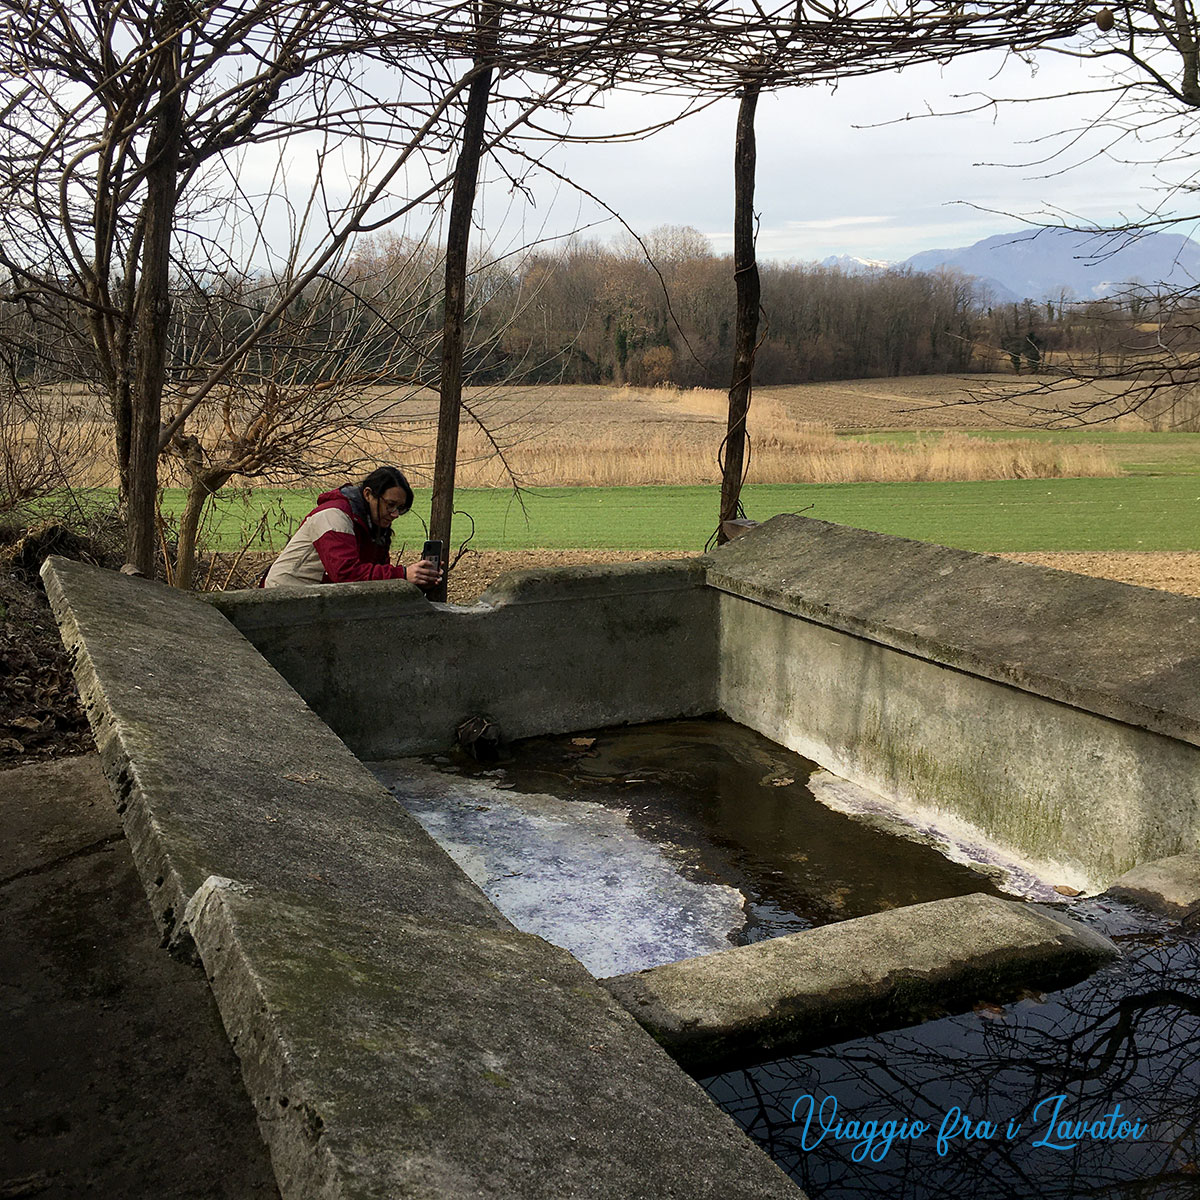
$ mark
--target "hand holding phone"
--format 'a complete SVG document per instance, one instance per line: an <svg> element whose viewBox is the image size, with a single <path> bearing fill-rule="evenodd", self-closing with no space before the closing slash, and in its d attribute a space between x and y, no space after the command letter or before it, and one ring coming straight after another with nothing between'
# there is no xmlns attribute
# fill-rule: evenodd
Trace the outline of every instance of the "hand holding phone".
<svg viewBox="0 0 1200 1200"><path fill-rule="evenodd" d="M427 540L420 559L406 566L407 579L426 590L438 583L442 576L442 542L438 540Z"/></svg>

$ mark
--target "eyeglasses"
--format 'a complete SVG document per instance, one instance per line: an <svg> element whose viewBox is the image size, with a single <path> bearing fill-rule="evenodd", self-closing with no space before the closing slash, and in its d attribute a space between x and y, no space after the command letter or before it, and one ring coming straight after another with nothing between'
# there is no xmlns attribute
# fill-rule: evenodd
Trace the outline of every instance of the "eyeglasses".
<svg viewBox="0 0 1200 1200"><path fill-rule="evenodd" d="M393 516L400 515L408 511L408 504L404 501L397 501L389 500L376 493L370 493L384 511Z"/></svg>

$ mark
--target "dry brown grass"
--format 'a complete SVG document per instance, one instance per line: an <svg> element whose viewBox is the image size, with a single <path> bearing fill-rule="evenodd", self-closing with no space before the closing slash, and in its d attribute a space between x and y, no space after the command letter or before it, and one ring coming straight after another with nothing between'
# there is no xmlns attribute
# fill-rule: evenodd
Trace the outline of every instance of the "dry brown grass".
<svg viewBox="0 0 1200 1200"><path fill-rule="evenodd" d="M773 483L975 479L1115 475L1120 471L1102 449L1085 445L1057 446L1031 439L1004 441L969 437L969 431L1033 423L1022 404L1004 400L1003 389L1018 386L1011 376L992 380L998 397L983 403L960 403L990 381L927 377L770 387L755 392L749 423L752 448L749 481ZM713 389L644 389L591 386L547 386L506 389L469 389L466 398L491 435L467 418L461 433L457 483L464 487L506 486L514 477L525 486L599 486L713 483L719 479L717 457L725 430L726 393ZM425 392L395 402L381 388L363 396L360 412L366 427L346 430L328 473L272 477L271 483L284 486L318 486L360 476L374 463L400 462L418 484L428 485L432 471L437 396ZM838 435L868 429L921 431L921 436L905 445ZM110 450L90 460L85 484L110 486L115 480Z"/></svg>
<svg viewBox="0 0 1200 1200"><path fill-rule="evenodd" d="M503 461L493 453L491 443L477 427L465 428L460 443L458 482L463 487L504 486L512 476L527 486L620 486L705 484L719 480L717 457L725 430L725 394L712 389L679 393L627 388L614 391L610 406L629 409L627 421L574 421L563 406L543 405L538 413L501 422L500 438L505 447ZM1120 470L1101 448L1085 445L1054 445L1029 439L1000 441L971 437L959 431L935 432L905 445L838 436L833 424L794 419L783 399L766 393L755 399L749 422L752 448L748 482L770 483L995 479L1117 475ZM432 428L409 427L390 437L382 430L372 431L364 443L375 455L415 465L418 476L432 458Z"/></svg>
<svg viewBox="0 0 1200 1200"><path fill-rule="evenodd" d="M0 385L0 511L9 511L25 503L70 488L84 488L107 485L111 476L112 444L109 425L97 419L91 398L75 387L14 387L7 381Z"/></svg>
<svg viewBox="0 0 1200 1200"><path fill-rule="evenodd" d="M116 481L115 460L110 427L98 422L64 422L56 420L51 423L20 422L9 425L0 424L0 436L3 440L5 453L13 459L18 469L28 472L44 469L43 460L51 457L44 448L47 441L52 443L58 456L69 457L69 472L73 486L86 488L114 486Z"/></svg>

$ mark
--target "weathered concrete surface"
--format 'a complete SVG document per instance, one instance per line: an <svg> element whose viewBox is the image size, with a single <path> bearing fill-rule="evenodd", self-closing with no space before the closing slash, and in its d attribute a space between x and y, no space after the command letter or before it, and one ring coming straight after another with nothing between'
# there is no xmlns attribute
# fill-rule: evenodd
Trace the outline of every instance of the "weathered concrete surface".
<svg viewBox="0 0 1200 1200"><path fill-rule="evenodd" d="M824 765L835 774L890 799L917 818L931 812L956 816L1042 877L1095 892L1139 861L1177 853L1200 843L1200 753L1193 745L1102 717L728 595L722 599L722 709L733 719Z"/></svg>
<svg viewBox="0 0 1200 1200"><path fill-rule="evenodd" d="M74 653L76 679L136 863L164 937L187 937L177 926L189 899L204 880L215 873L248 883L315 895L336 894L348 903L500 928L509 924L354 756L217 610L176 589L52 557L41 572L65 642ZM397 693L377 690L360 680L381 722L394 718Z"/></svg>
<svg viewBox="0 0 1200 1200"><path fill-rule="evenodd" d="M905 1024L934 1009L951 1009L1022 986L1052 987L1079 977L1118 954L1114 946L1100 935L1027 904L977 894L914 905L605 980L604 985L681 1062L701 1074Z"/></svg>
<svg viewBox="0 0 1200 1200"><path fill-rule="evenodd" d="M782 514L707 557L707 581L712 586L921 657L1200 746L1200 598L1173 594Z"/></svg>
<svg viewBox="0 0 1200 1200"><path fill-rule="evenodd" d="M802 1194L662 1052L569 955L528 934L362 914L340 903L268 896L213 879L194 899L188 919L244 1070L285 1196L449 1200L460 1197L601 1198L797 1197Z"/></svg>
<svg viewBox="0 0 1200 1200"><path fill-rule="evenodd" d="M186 930L205 966L259 1115L284 1197L671 1196L796 1196L799 1191L676 1067L573 959L538 939L518 933L214 607L169 588L52 558L42 572L66 642L75 651L77 679L153 910L167 932ZM370 689L381 721L396 719L395 691Z"/></svg>
<svg viewBox="0 0 1200 1200"><path fill-rule="evenodd" d="M377 760L444 748L463 717L483 712L498 722L506 739L711 712L716 708L716 598L695 560L515 572L505 576L472 607L432 605L409 583L375 583L218 594L211 599L358 756Z"/></svg>
<svg viewBox="0 0 1200 1200"><path fill-rule="evenodd" d="M1200 601L791 517L781 516L710 556L709 581L724 591L720 614L720 707L731 717L910 809L953 814L1048 878L1089 890L1100 888L1138 862L1191 850L1200 844L1200 752L1193 742L1200 705L1200 657L1191 645L1200 626Z"/></svg>
<svg viewBox="0 0 1200 1200"><path fill-rule="evenodd" d="M4 834L0 847L0 887L47 870L48 864L59 864L100 851L123 837L97 757L91 755L54 760L0 772L0 805Z"/></svg>
<svg viewBox="0 0 1200 1200"><path fill-rule="evenodd" d="M1184 918L1200 913L1200 853L1189 853L1139 865L1115 881L1107 890L1109 894L1171 917Z"/></svg>
<svg viewBox="0 0 1200 1200"><path fill-rule="evenodd" d="M0 1197L73 1200L85 1195L126 1200L248 1200L278 1196L267 1151L203 972L164 955L98 761L92 754L0 772L0 1042Z"/></svg>

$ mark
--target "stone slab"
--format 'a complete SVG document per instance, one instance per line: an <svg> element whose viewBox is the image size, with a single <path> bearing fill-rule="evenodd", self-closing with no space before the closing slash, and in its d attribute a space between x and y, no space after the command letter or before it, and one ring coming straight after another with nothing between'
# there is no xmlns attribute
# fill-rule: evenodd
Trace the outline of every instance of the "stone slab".
<svg viewBox="0 0 1200 1200"><path fill-rule="evenodd" d="M704 586L704 570L695 559L513 572L503 577L471 607L432 604L405 582L332 585L215 594L211 599L360 758L376 760L441 750L452 744L455 728L467 717L484 713L498 723L505 739L708 713L716 709L716 593Z"/></svg>
<svg viewBox="0 0 1200 1200"><path fill-rule="evenodd" d="M482 1197L546 1200L652 1197L685 1200L802 1197L801 1193L646 1035L571 956L528 934L358 911L325 899L283 897L213 878L194 896L187 919L233 1042L285 1197L455 1200Z"/></svg>
<svg viewBox="0 0 1200 1200"><path fill-rule="evenodd" d="M164 954L97 757L92 754L0 771L0 1098L0 1197L75 1200L79 1197L262 1200L278 1196L271 1164L203 971Z"/></svg>
<svg viewBox="0 0 1200 1200"><path fill-rule="evenodd" d="M498 928L509 924L336 736L213 606L168 586L52 557L41 572L66 645L73 653L76 680L136 863L163 934L187 950L186 929L177 928L188 901L204 880L214 874L315 896L338 896L348 903ZM397 702L391 693L372 694L380 721L389 720ZM359 679L357 686L371 690L370 679Z"/></svg>
<svg viewBox="0 0 1200 1200"><path fill-rule="evenodd" d="M1200 746L1200 600L785 514L774 518L707 556L707 582L718 589L951 667L990 678L1088 711Z"/></svg>
<svg viewBox="0 0 1200 1200"><path fill-rule="evenodd" d="M1071 981L1118 955L1114 945L1101 935L1031 905L975 894L905 907L605 980L604 985L673 1056L695 1073L707 1073L904 1025L935 1009L952 1009L1024 986L1045 988Z"/></svg>
<svg viewBox="0 0 1200 1200"><path fill-rule="evenodd" d="M1187 853L1139 865L1116 880L1108 889L1109 894L1138 904L1152 911L1179 918L1192 917L1200 913L1200 853Z"/></svg>

